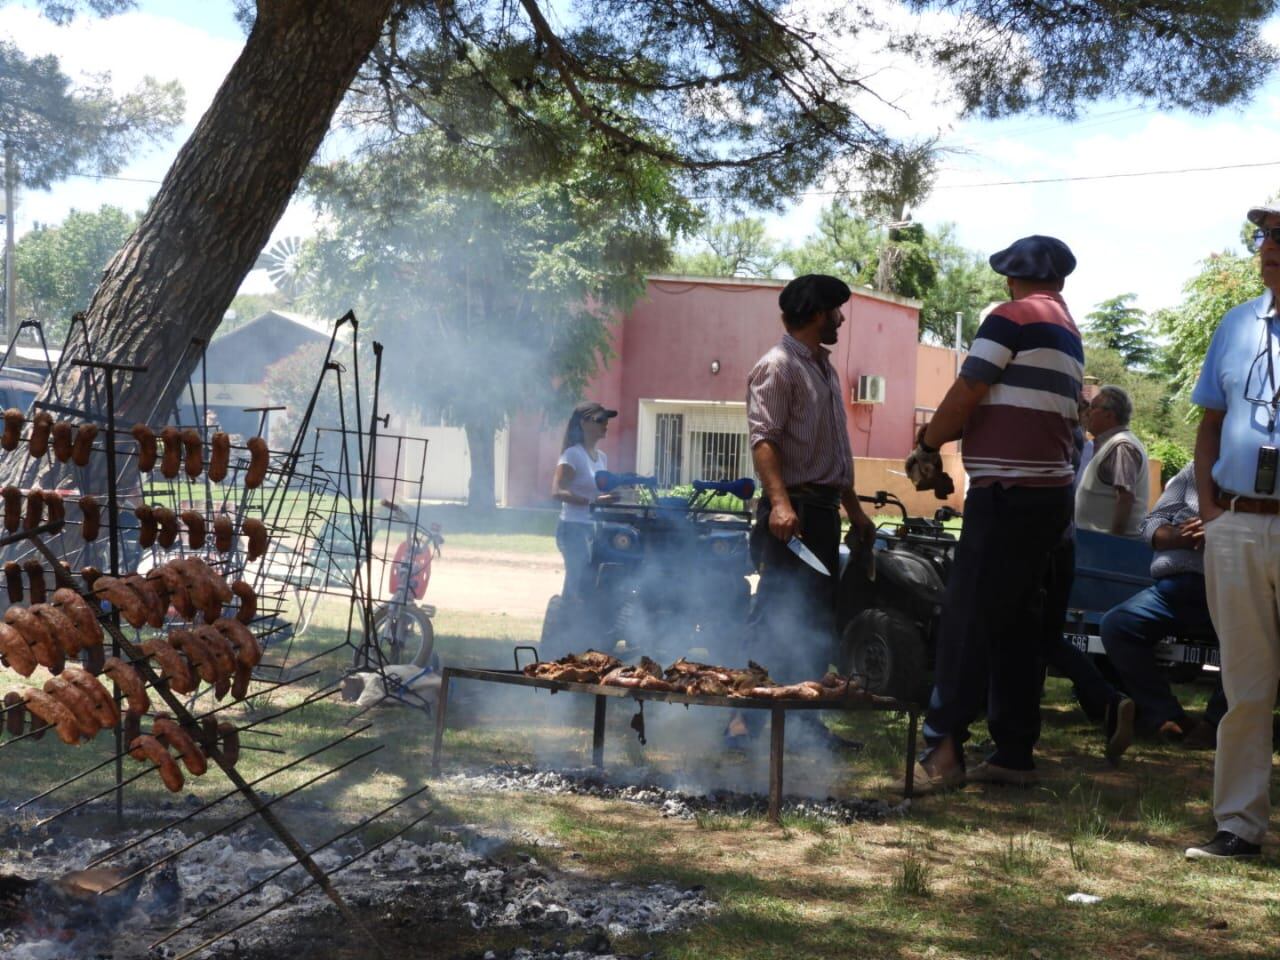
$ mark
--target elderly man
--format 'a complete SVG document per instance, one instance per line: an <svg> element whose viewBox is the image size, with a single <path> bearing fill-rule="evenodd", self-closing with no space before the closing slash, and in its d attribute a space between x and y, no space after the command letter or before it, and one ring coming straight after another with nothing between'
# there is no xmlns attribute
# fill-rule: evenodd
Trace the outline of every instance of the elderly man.
<svg viewBox="0 0 1280 960"><path fill-rule="evenodd" d="M1101 640L1108 657L1137 706L1136 726L1140 733L1172 742L1212 744L1212 730L1226 709L1219 686L1207 708L1204 726L1184 710L1171 688L1165 671L1155 661L1154 646L1170 635L1212 641L1214 633L1205 594L1203 527L1200 518L1193 460L1171 479L1155 506L1142 522L1139 533L1154 547L1150 571L1154 584L1107 612L1101 622ZM1188 740L1194 730L1199 735Z"/></svg>
<svg viewBox="0 0 1280 960"><path fill-rule="evenodd" d="M747 409L753 460L763 491L752 536L752 554L761 572L753 613L753 632L757 641L772 644L767 655L773 675L795 681L820 678L830 664L835 640L835 610L842 504L851 522L851 536L865 543L875 534L873 524L863 511L854 489L853 460L846 424L844 392L826 347L835 344L844 319L841 307L851 298L850 288L836 277L806 274L789 282L778 297L785 334L756 364L748 378ZM827 570L823 574L806 565L787 545L796 537Z"/></svg>
<svg viewBox="0 0 1280 960"><path fill-rule="evenodd" d="M995 752L967 774L970 780L1026 784L1036 779L1032 754L1040 730L1040 642L1043 590L1051 552L1062 540L1071 519L1077 404L1082 385L1084 355L1080 335L1060 293L1076 259L1062 240L1032 235L991 256L991 267L1006 277L1011 301L994 309L984 320L958 376L907 461L907 471L919 489L935 487L943 475L937 451L942 444L963 437L963 462L970 479L964 523L949 583L936 659L935 682L923 731L928 748L914 774L920 792L956 787L967 779L962 746L985 701Z"/></svg>
<svg viewBox="0 0 1280 960"><path fill-rule="evenodd" d="M1105 385L1098 390L1087 408L1085 425L1094 438L1094 454L1082 469L1075 497L1075 518L1078 528L1129 537L1138 537L1149 499L1148 455L1143 444L1128 428L1132 413L1132 403L1127 393L1117 386Z"/></svg>
<svg viewBox="0 0 1280 960"><path fill-rule="evenodd" d="M1266 293L1227 312L1214 334L1191 400L1205 409L1194 446L1200 515L1204 525L1206 595L1220 644L1221 674L1229 709L1218 726L1214 786L1214 812L1218 832L1208 843L1187 849L1187 858L1258 858L1269 820L1272 755L1272 718L1280 672L1280 585L1275 574L1280 565L1280 487L1277 483L1277 455L1280 450L1280 320L1277 316L1277 298L1280 294L1280 205L1251 208L1247 218L1257 227L1252 236Z"/></svg>

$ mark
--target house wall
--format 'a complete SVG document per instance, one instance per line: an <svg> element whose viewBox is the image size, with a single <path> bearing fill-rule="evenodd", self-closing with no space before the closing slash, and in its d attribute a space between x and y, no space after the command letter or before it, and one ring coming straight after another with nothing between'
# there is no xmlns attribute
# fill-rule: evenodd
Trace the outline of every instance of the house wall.
<svg viewBox="0 0 1280 960"><path fill-rule="evenodd" d="M783 334L776 298L784 283L654 277L648 281L646 294L614 328L615 359L591 383L585 395L620 411L601 447L608 455L611 469L635 470L641 400L744 401L747 377L753 365ZM831 358L840 376L854 456L901 458L909 451L915 402L918 307L911 301L881 298L856 290ZM535 416L523 416L512 427L507 504L514 506L550 505L549 490L563 424L541 425ZM850 403L850 392L861 375L880 375L886 379L886 402L874 405ZM713 360L719 364L718 373L711 373Z"/></svg>

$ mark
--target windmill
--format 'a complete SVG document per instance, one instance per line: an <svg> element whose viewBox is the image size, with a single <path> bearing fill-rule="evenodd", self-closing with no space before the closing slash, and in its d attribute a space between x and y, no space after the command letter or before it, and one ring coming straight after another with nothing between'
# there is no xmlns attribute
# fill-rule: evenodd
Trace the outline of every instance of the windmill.
<svg viewBox="0 0 1280 960"><path fill-rule="evenodd" d="M269 278L278 291L290 301L295 300L309 285L310 278L302 266L301 257L303 250L303 238L288 235L277 240L260 254L255 264L255 268L265 269Z"/></svg>

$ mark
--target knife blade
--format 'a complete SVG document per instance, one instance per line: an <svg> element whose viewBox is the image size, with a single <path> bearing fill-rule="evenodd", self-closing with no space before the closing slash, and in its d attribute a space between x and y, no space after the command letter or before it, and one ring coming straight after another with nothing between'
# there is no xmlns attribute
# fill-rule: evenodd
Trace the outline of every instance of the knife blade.
<svg viewBox="0 0 1280 960"><path fill-rule="evenodd" d="M794 536L785 544L796 556L811 568L825 576L831 576L830 572L818 557L802 542L798 536Z"/></svg>

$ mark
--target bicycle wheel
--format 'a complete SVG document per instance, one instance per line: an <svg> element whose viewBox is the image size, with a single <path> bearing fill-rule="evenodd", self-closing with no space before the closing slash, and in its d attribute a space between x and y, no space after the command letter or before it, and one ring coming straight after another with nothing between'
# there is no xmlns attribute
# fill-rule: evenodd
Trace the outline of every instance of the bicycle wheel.
<svg viewBox="0 0 1280 960"><path fill-rule="evenodd" d="M374 641L377 645L385 664L410 664L417 667L427 666L431 661L434 644L434 631L431 619L421 610L414 606L390 604L374 611L373 624ZM364 665L365 656L357 649L353 664L358 668ZM368 660L375 660L374 654L370 650Z"/></svg>

